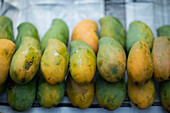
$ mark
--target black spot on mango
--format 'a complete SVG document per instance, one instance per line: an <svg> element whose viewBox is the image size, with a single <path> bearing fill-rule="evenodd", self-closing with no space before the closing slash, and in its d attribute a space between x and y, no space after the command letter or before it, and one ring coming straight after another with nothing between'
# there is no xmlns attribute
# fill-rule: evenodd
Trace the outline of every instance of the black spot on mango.
<svg viewBox="0 0 170 113"><path fill-rule="evenodd" d="M29 69L32 65L32 63L30 62L26 62L25 65L25 69L28 70L29 70Z"/></svg>

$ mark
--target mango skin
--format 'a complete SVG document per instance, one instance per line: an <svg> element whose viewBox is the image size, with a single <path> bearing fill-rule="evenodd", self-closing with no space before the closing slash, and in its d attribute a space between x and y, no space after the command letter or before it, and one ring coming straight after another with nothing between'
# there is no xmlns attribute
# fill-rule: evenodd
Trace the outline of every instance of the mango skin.
<svg viewBox="0 0 170 113"><path fill-rule="evenodd" d="M170 111L170 86L169 88L170 84L170 80L168 80L166 81L160 82L160 90L159 91L160 95L160 99L161 103L165 110L166 109L169 113Z"/></svg>
<svg viewBox="0 0 170 113"><path fill-rule="evenodd" d="M143 41L147 43L151 51L152 49L154 38L154 36L150 28L144 23L140 21L134 21L131 23L130 24L127 37L126 42L126 49L129 54L129 52L130 50L133 45L138 41Z"/></svg>
<svg viewBox="0 0 170 113"><path fill-rule="evenodd" d="M34 101L36 96L36 77L34 77L29 83L25 84L16 84L14 81L10 80L9 79L7 90L7 97L8 103L14 110L21 111L25 111L30 108Z"/></svg>
<svg viewBox="0 0 170 113"><path fill-rule="evenodd" d="M81 109L84 109L89 107L93 101L94 99L95 94L94 87L94 81L92 80L89 84L81 85L77 83L76 84L76 80L75 82L74 79L69 75L66 82L66 87L68 96L70 101L71 101L72 105L77 107Z"/></svg>
<svg viewBox="0 0 170 113"><path fill-rule="evenodd" d="M153 80L152 79L150 80L145 84L141 86L138 86L133 83L129 80L128 79L127 85L128 83L128 94L131 101L137 108L141 109L145 109L151 106L153 103L155 99L156 94L155 87Z"/></svg>
<svg viewBox="0 0 170 113"><path fill-rule="evenodd" d="M69 37L69 31L68 27L64 21L60 19L54 19L52 22L51 26L45 34L43 38L42 37L41 46L42 52L44 52L47 42L49 39L57 39L61 41L62 42L67 46Z"/></svg>
<svg viewBox="0 0 170 113"><path fill-rule="evenodd" d="M13 27L13 23L11 19L5 16L0 16L0 39L7 39L13 41L14 41Z"/></svg>
<svg viewBox="0 0 170 113"><path fill-rule="evenodd" d="M30 37L24 37L22 40L21 44L19 48L14 55L11 62L10 71L10 75L12 79L12 80L19 84L25 84L29 82L35 75L39 68L39 66L41 58L41 51L39 42L34 38Z"/></svg>
<svg viewBox="0 0 170 113"><path fill-rule="evenodd" d="M6 80L8 76L9 68L10 68L11 60L15 52L16 48L15 44L10 40L6 39L0 39L0 85L2 85Z"/></svg>
<svg viewBox="0 0 170 113"><path fill-rule="evenodd" d="M33 37L39 41L40 43L40 41L37 29L36 28L34 25L28 22L24 22L22 23L17 27L18 31L18 34L15 41L16 47L16 49L17 51L21 43L22 39L22 38L27 37Z"/></svg>
<svg viewBox="0 0 170 113"><path fill-rule="evenodd" d="M97 74L95 87L96 89L96 96L98 101L101 106L102 107L108 110L111 110L112 111L118 108L123 102L125 98L126 94L126 86L124 78L117 82L111 82L113 83L105 81L99 74L98 72Z"/></svg>
<svg viewBox="0 0 170 113"><path fill-rule="evenodd" d="M154 41L152 53L153 62L154 72L154 76L158 82L159 81L170 80L170 40L166 37L159 37L154 40Z"/></svg>
<svg viewBox="0 0 170 113"><path fill-rule="evenodd" d="M107 81L110 82L116 82L123 78L126 68L126 54L123 48L120 44L120 43L113 39L111 38L105 37L99 40L99 50L97 56L97 63L98 71L99 71L101 76Z"/></svg>
<svg viewBox="0 0 170 113"><path fill-rule="evenodd" d="M157 30L159 36L168 37L166 38L170 39L170 31L169 33L170 29L170 25L166 25L162 26L159 28Z"/></svg>
<svg viewBox="0 0 170 113"><path fill-rule="evenodd" d="M93 78L95 74L96 68L96 58L95 53L94 53L92 48L86 43L82 41L76 40L72 41L71 40L70 46L71 50L70 65L70 71L71 75L76 82L80 84L86 84L90 83Z"/></svg>
<svg viewBox="0 0 170 113"><path fill-rule="evenodd" d="M116 18L114 17L108 16L106 16L104 17L99 20L101 27L100 34L100 38L105 37L110 37L114 39L120 43L125 50L126 44L125 46L126 42L126 33L124 28L120 21Z"/></svg>
<svg viewBox="0 0 170 113"><path fill-rule="evenodd" d="M60 41L56 39L49 39L47 43L47 46L43 54L41 61L41 69L44 77L49 84L55 84L61 82L63 82L65 77L67 73L67 71L69 60L69 53L67 48L64 43L63 43Z"/></svg>
<svg viewBox="0 0 170 113"><path fill-rule="evenodd" d="M65 81L64 81L60 83L58 83L54 85L52 85L47 82L46 81L43 76L41 72L41 70L38 72L39 76L39 80L38 84L37 97L39 102L42 107L49 108L56 106L62 99L64 97L65 89Z"/></svg>
<svg viewBox="0 0 170 113"><path fill-rule="evenodd" d="M91 46L95 54L97 54L98 48L98 40L97 31L98 29L97 24L96 22L92 20L86 19L87 20L83 20L77 24L73 31L72 36L72 41L75 40L80 40L84 42L85 42Z"/></svg>
<svg viewBox="0 0 170 113"><path fill-rule="evenodd" d="M135 83L137 85L143 85L149 81L152 77L153 73L153 65L151 56L149 48L147 43L142 41L139 41L135 43L132 47L129 54L127 64L127 70L128 78L129 78L131 82Z"/></svg>

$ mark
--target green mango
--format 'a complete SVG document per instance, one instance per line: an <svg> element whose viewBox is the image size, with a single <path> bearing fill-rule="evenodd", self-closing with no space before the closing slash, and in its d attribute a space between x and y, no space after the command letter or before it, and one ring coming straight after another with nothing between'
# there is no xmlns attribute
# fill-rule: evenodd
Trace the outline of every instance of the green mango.
<svg viewBox="0 0 170 113"><path fill-rule="evenodd" d="M14 41L13 26L12 20L9 18L5 16L0 16L0 39L8 39L12 41Z"/></svg>
<svg viewBox="0 0 170 113"><path fill-rule="evenodd" d="M7 86L7 81L4 82L4 83L0 85L0 94L2 94L5 90Z"/></svg>
<svg viewBox="0 0 170 113"><path fill-rule="evenodd" d="M160 100L163 107L169 112L170 112L170 80L165 81L161 82L160 83L160 87L159 92L160 90L159 94L160 92Z"/></svg>
<svg viewBox="0 0 170 113"><path fill-rule="evenodd" d="M12 59L10 69L10 75L13 81L14 81L19 84L25 84L29 82L35 75L38 70L41 58L41 53L40 44L35 38L31 37L23 37L22 40L21 44L19 48L15 53Z"/></svg>
<svg viewBox="0 0 170 113"><path fill-rule="evenodd" d="M49 84L44 78L41 72L41 71L40 69L38 73L39 75L38 89L37 96L38 100L41 106L46 108L50 108L57 105L62 99L64 97L65 89L65 81L64 81L60 83L58 83L54 85Z"/></svg>
<svg viewBox="0 0 170 113"><path fill-rule="evenodd" d="M134 21L131 23L130 24L128 32L128 35L126 41L126 48L127 52L129 52L132 46L138 41L143 41L147 43L151 51L152 49L154 38L154 36L150 28L144 23L140 21Z"/></svg>
<svg viewBox="0 0 170 113"><path fill-rule="evenodd" d="M98 70L103 78L109 82L116 82L123 78L126 68L126 54L123 48L120 44L119 42L112 38L105 37L100 39L98 44L99 46L99 48L97 56L97 64Z"/></svg>
<svg viewBox="0 0 170 113"><path fill-rule="evenodd" d="M168 38L169 40L170 38L170 25L165 25L160 27L157 29L157 31L159 36L164 36Z"/></svg>
<svg viewBox="0 0 170 113"><path fill-rule="evenodd" d="M52 22L52 24L48 31L47 31L42 39L41 44L41 48L43 53L44 52L47 42L49 39L57 39L61 41L62 42L67 46L68 41L69 37L69 31L68 27L64 21L60 19L54 19Z"/></svg>
<svg viewBox="0 0 170 113"><path fill-rule="evenodd" d="M22 39L22 38L27 37L32 37L36 39L40 42L40 41L37 29L36 28L34 25L28 22L24 22L22 23L17 27L18 31L18 33L17 37L15 41L16 47L16 51L18 49L21 43Z"/></svg>
<svg viewBox="0 0 170 113"><path fill-rule="evenodd" d="M30 108L34 101L36 96L36 77L33 78L35 79L32 79L29 83L22 85L24 84L20 85L22 84L18 84L11 80L9 80L7 88L7 97L8 103L14 110L21 111L25 111Z"/></svg>
<svg viewBox="0 0 170 113"><path fill-rule="evenodd" d="M71 50L70 65L70 71L71 75L76 82L80 84L87 84L91 82L95 74L96 68L96 56L92 48L86 43L82 41L78 40L73 40L75 41L71 41L70 46Z"/></svg>
<svg viewBox="0 0 170 113"><path fill-rule="evenodd" d="M47 46L44 53L43 54L41 61L41 69L44 77L49 84L55 84L60 82L64 82L62 81L64 80L67 73L68 66L69 60L69 53L67 48L64 43L56 39L49 39L47 43Z"/></svg>
<svg viewBox="0 0 170 113"><path fill-rule="evenodd" d="M109 110L114 110L118 108L123 102L125 98L126 94L126 86L124 78L117 82L113 82L113 83L105 81L99 74L98 72L97 74L95 88L96 86L96 96L98 101L101 106L102 107Z"/></svg>
<svg viewBox="0 0 170 113"><path fill-rule="evenodd" d="M106 16L104 17L99 20L101 27L100 34L100 38L105 37L110 37L114 39L120 43L125 50L126 38L126 33L124 28L120 21L116 18L115 17L107 16Z"/></svg>

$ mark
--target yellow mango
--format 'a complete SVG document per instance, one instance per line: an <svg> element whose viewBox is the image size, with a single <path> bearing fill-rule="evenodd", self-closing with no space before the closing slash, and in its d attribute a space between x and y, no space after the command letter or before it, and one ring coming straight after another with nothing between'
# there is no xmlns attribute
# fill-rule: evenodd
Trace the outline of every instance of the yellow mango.
<svg viewBox="0 0 170 113"><path fill-rule="evenodd" d="M158 82L159 81L170 80L170 40L166 37L160 37L154 40L154 41L152 53L153 62L154 72L154 76Z"/></svg>
<svg viewBox="0 0 170 113"><path fill-rule="evenodd" d="M69 53L67 48L65 44L62 42L56 39L49 39L47 43L47 46L42 57L41 62L41 69L44 77L49 84L55 84L60 82L64 82L63 81L66 75L69 61Z"/></svg>
<svg viewBox="0 0 170 113"><path fill-rule="evenodd" d="M87 19L85 20L84 20L78 23L74 29L72 35L72 41L75 40L80 40L87 43L90 47L91 46L95 54L97 54L98 48L98 38L97 33L96 33L98 29L97 24L96 22L92 20Z"/></svg>
<svg viewBox="0 0 170 113"><path fill-rule="evenodd" d="M71 101L72 105L77 107L81 109L83 109L88 108L91 104L93 102L95 93L94 90L94 81L91 81L89 84L81 85L75 82L73 78L69 75L67 79L66 86L68 96L70 101Z"/></svg>
<svg viewBox="0 0 170 113"><path fill-rule="evenodd" d="M6 80L7 79L10 66L11 60L16 49L16 45L10 40L6 39L0 39L0 85L2 85Z"/></svg>
<svg viewBox="0 0 170 113"><path fill-rule="evenodd" d="M71 52L70 63L70 71L71 75L76 82L80 84L86 84L90 83L94 76L96 71L96 57L91 47L86 43L82 41L76 40L75 40L70 43Z"/></svg>
<svg viewBox="0 0 170 113"><path fill-rule="evenodd" d="M128 94L131 101L137 108L141 109L145 109L151 106L153 103L155 99L155 86L153 81L152 79L150 80L145 84L141 86L138 86L133 83L132 83L129 79L127 83L128 85Z"/></svg>
<svg viewBox="0 0 170 113"><path fill-rule="evenodd" d="M135 43L132 47L129 54L127 64L127 73L130 80L137 85L142 85L148 82L151 78L153 74L153 66L150 52L149 47L147 43L143 41L139 41Z"/></svg>

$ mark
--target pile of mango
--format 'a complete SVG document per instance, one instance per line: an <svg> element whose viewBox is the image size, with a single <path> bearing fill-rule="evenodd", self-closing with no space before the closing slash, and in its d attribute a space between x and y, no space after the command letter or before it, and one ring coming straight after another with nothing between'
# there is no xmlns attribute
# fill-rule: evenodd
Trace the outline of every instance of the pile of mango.
<svg viewBox="0 0 170 113"><path fill-rule="evenodd" d="M135 21L130 24L127 36L124 28L120 21L117 18L109 16L104 17L99 20L100 26L100 35L98 35L98 26L95 21L88 19L82 21L77 24L73 30L71 42L68 45L69 35L69 31L68 27L64 21L60 19L54 19L50 27L40 42L38 31L34 25L28 22L21 23L18 27L18 35L14 41L13 26L11 19L5 16L0 16L0 93L4 92L7 87L7 97L8 103L14 110L21 111L25 111L31 107L36 98L42 107L51 108L58 105L63 98L66 92L73 106L83 109L88 108L92 103L96 93L97 100L101 107L110 110L114 110L121 106L126 96L126 82L125 75L126 67L128 76L127 83L127 87L128 97L135 106L140 109L145 109L151 106L155 99L156 92L154 78L160 83L159 94L162 105L169 113L170 111L170 31L170 26L163 26L158 29L159 37L155 39L151 30L145 23L139 21ZM70 55L67 46L70 45Z"/></svg>

